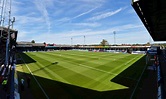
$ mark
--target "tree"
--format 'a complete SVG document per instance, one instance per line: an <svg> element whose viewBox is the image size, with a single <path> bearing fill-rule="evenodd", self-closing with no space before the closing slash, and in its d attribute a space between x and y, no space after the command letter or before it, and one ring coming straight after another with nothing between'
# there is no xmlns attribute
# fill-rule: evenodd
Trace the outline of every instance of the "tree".
<svg viewBox="0 0 166 99"><path fill-rule="evenodd" d="M150 42L147 42L146 46L150 46Z"/></svg>
<svg viewBox="0 0 166 99"><path fill-rule="evenodd" d="M108 41L104 39L99 43L103 46L108 45L109 45Z"/></svg>
<svg viewBox="0 0 166 99"><path fill-rule="evenodd" d="M31 43L35 43L34 39L33 41L32 39Z"/></svg>

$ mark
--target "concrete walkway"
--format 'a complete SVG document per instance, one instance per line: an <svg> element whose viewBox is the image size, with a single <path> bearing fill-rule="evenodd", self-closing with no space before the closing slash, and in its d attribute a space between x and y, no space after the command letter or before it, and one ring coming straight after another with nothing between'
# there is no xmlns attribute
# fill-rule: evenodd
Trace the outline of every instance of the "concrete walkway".
<svg viewBox="0 0 166 99"><path fill-rule="evenodd" d="M145 78L143 78L142 84L142 88L140 88L140 93L138 95L137 99L157 99L157 76L156 71L152 70L148 70L148 68L145 72L146 74Z"/></svg>
<svg viewBox="0 0 166 99"><path fill-rule="evenodd" d="M19 87L20 98L23 99L34 99L31 89L31 87L28 88L27 85L27 80L26 82L27 75L24 73L18 73L22 71L23 71L22 66L17 66L16 70L20 71L16 74L18 75ZM22 91L20 85L21 87L21 81L20 81L23 77L24 81L24 91Z"/></svg>

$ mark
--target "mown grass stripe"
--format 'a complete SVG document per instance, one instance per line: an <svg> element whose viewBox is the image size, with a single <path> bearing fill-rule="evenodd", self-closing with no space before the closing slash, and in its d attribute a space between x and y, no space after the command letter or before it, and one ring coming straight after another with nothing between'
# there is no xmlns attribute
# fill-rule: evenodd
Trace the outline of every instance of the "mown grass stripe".
<svg viewBox="0 0 166 99"><path fill-rule="evenodd" d="M114 72L120 72L124 70L134 63L136 61L142 57L143 56L137 56L133 58L132 58L121 65L117 66L117 68L115 68L111 71Z"/></svg>
<svg viewBox="0 0 166 99"><path fill-rule="evenodd" d="M129 77L129 79L130 79L130 78Z"/></svg>
<svg viewBox="0 0 166 99"><path fill-rule="evenodd" d="M111 79L117 76L126 69L137 60L137 56L141 58L141 56L140 55L136 55L108 53L87 52L62 51L59 51L55 52L40 52L27 54L35 60L47 60L45 61L40 61L40 64L44 65L41 67L39 65L39 68L41 68L45 67L47 65L46 62L51 63L57 61L58 63L59 64L54 67L51 66L46 69L53 71L52 72L52 76L54 71L56 74L60 76L64 79L68 81L70 81L70 83L76 85L86 88L94 89L100 91L107 90L111 90L123 88L127 88L126 87L116 83L110 81ZM124 79L130 79L130 77L134 79L138 77L133 76L133 77L130 75L125 76L127 74L123 75L120 75L120 78L125 77L129 77ZM110 73L108 72L118 74L116 75L108 74ZM81 81L75 81L77 77ZM134 68L132 67L131 71L133 72ZM85 82L82 82L82 80L85 80ZM41 57L39 58L34 58L36 57ZM98 70L91 69L94 68ZM85 65L86 66L81 66L81 65ZM133 75L133 73L129 73L131 74ZM62 82L66 82L64 81L62 80ZM35 73L38 74L38 72ZM84 67L87 66L89 67ZM129 61L130 59L130 63ZM114 70L115 68L115 72Z"/></svg>
<svg viewBox="0 0 166 99"><path fill-rule="evenodd" d="M76 66L81 63L84 64L82 63L86 63L87 59L83 60L85 61L80 61L77 59L73 57L70 57L70 58L66 56L61 56L53 54L47 53L43 53L45 54L56 57L56 61L57 60L61 62L64 62L65 61L71 64L75 64L75 66ZM92 65L97 66L98 64L93 63ZM90 61L92 60L87 60Z"/></svg>
<svg viewBox="0 0 166 99"><path fill-rule="evenodd" d="M89 59L86 59L87 62L84 62L84 61L76 61L76 58L75 61L72 61L73 60L73 58L71 59L70 58L67 58L67 56L61 56L61 57L59 57L59 55L55 55L58 56L59 58L64 58L64 60L70 60L72 62L78 63L78 64L81 63L81 64L89 64L89 66L97 67L99 64L95 64L95 63L92 64L91 63L94 61L94 62L96 62L96 60L89 60ZM104 60L101 60L103 65L101 65L102 67L106 66L106 64L103 64L103 63L106 63L106 62L104 62ZM126 57L121 57L116 60L121 60L121 58L126 58ZM108 61L109 63L108 64L110 64L112 62L111 60ZM109 68L113 66L109 66ZM54 54L51 54L51 55L54 55ZM100 69L103 69L103 68L100 68ZM48 53L47 53L48 54ZM87 60L88 60L88 61ZM119 63L119 62L118 62ZM90 64L91 64L91 65ZM119 64L120 65L120 64Z"/></svg>
<svg viewBox="0 0 166 99"><path fill-rule="evenodd" d="M105 55L104 56L102 52L102 55L94 54L90 54L87 52L83 54L78 53L80 54L76 53L77 54L69 53L59 53L61 52L57 53L49 52L53 54L59 54L57 55L61 54L67 56L65 55L70 56L72 56L80 58L88 58L92 57L91 58L99 59L98 58L107 60L112 59L119 56L119 55L124 57L121 58L128 56L131 56L128 54L122 54L124 55L120 54L112 54L108 53ZM90 57L89 57L89 56L90 56Z"/></svg>
<svg viewBox="0 0 166 99"><path fill-rule="evenodd" d="M33 73L31 71L27 64L25 63L24 59L20 56L25 65L35 80L44 94L45 95L47 99L49 99L48 95L46 93L38 81L35 77Z"/></svg>
<svg viewBox="0 0 166 99"><path fill-rule="evenodd" d="M90 77L92 76L88 76L82 73L80 72L82 71L77 71L73 68L66 66L62 66L64 65L60 66L66 69L66 72L71 72L72 70L75 74L76 75L81 75L87 78L89 78L89 80L93 80L94 79ZM41 59L39 59L40 57L40 55L36 55L38 56L34 56L39 58L37 59L40 60L42 60L42 56ZM77 64L73 64L71 65L76 65L77 67ZM48 73L49 72L45 73L48 74ZM87 68L86 70L88 70ZM65 61L66 61L66 60L65 59ZM66 80L66 82L67 82L67 81Z"/></svg>
<svg viewBox="0 0 166 99"><path fill-rule="evenodd" d="M104 73L108 73L113 75L116 76L117 74L105 71L101 69L93 68L99 71L103 71ZM132 59L128 61L127 61L126 65L127 64L131 61L135 59L134 57L133 59ZM132 79L132 78L128 77L124 77L122 78L127 78L130 79L135 80L137 79ZM115 67L119 69L119 67L123 66L123 64L119 66L117 66ZM126 69L128 66L125 66ZM53 55L55 54L50 54ZM136 56L139 57L141 56ZM112 71L115 69L111 70ZM47 52L46 54L48 54ZM131 57L133 57L132 55ZM123 58L125 58L124 56ZM65 61L67 61L66 59ZM81 65L83 65L82 63ZM88 67L90 67L89 65ZM121 58L122 58L122 57L121 56ZM68 62L69 62L69 61L68 60ZM71 61L70 60L70 62L71 62ZM110 63L111 63L111 62L110 61ZM75 64L75 63L74 62L74 64ZM76 64L76 66L77 66L77 65ZM85 65L84 64L84 66L85 66ZM104 66L105 66L105 65L104 64ZM103 67L103 66L102 65L102 67ZM92 68L91 67L91 69L92 69Z"/></svg>
<svg viewBox="0 0 166 99"><path fill-rule="evenodd" d="M109 74L116 76L119 75L111 72L110 72L99 69L88 66L81 64L79 65L81 66L92 69L98 71ZM137 80L129 77L121 76L119 77L131 79L132 80Z"/></svg>
<svg viewBox="0 0 166 99"><path fill-rule="evenodd" d="M83 74L84 73L79 72L80 73L81 73L82 76ZM93 80L93 81L97 82L94 80ZM89 75L88 77L90 77ZM91 81L90 79L89 81ZM66 61L66 60L65 59L65 61ZM74 70L74 69L73 68L73 70ZM85 74L84 75L85 77ZM86 76L87 76L87 75L86 74Z"/></svg>

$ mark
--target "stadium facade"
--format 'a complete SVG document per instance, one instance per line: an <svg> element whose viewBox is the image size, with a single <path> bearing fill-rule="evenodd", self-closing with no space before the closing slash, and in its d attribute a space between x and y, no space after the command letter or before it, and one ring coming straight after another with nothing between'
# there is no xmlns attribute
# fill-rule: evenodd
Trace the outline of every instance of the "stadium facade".
<svg viewBox="0 0 166 99"><path fill-rule="evenodd" d="M136 51L142 51L146 52L149 47L150 49L150 46L146 45L134 46L136 45L118 45L114 46L116 45L111 46L110 44L110 46L106 45L108 46L94 45L71 45L73 46L69 45L51 44L38 43L24 42L17 42L16 48L17 46L17 51L21 52L24 51L22 52L35 51L46 51L61 50L83 50L92 51L107 52L115 51L117 52Z"/></svg>

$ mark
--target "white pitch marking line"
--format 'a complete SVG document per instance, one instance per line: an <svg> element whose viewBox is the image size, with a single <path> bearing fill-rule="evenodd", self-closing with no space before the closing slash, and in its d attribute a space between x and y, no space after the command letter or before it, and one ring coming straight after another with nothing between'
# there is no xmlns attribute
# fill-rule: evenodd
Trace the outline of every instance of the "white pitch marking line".
<svg viewBox="0 0 166 99"><path fill-rule="evenodd" d="M78 64L84 67L92 69L106 73L111 74L117 76L118 74L113 73L102 70L88 66L82 64ZM132 80L136 80L137 82L137 79L133 79L134 78L120 76L120 77L125 78L132 79Z"/></svg>
<svg viewBox="0 0 166 99"><path fill-rule="evenodd" d="M50 98L48 96L40 84L37 80L34 75L31 71L27 64L25 62L21 55L20 56L27 68L30 72L30 73L33 77L39 86L46 97L48 99Z"/></svg>
<svg viewBox="0 0 166 99"><path fill-rule="evenodd" d="M130 97L130 99L132 99L134 94L135 94L135 92L141 79L145 71L146 67L147 66L145 66L143 71L142 71L141 75L138 80L136 85Z"/></svg>

